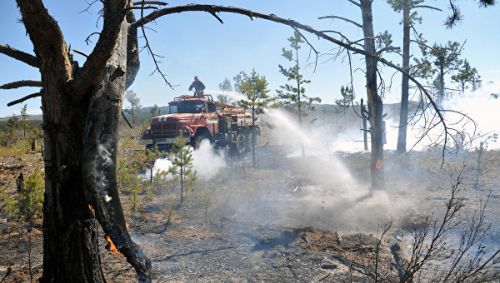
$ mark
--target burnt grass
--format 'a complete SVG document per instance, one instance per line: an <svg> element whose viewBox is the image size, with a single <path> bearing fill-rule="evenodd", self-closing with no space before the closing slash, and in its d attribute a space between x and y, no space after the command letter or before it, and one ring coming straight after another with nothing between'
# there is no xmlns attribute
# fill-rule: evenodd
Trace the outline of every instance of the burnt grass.
<svg viewBox="0 0 500 283"><path fill-rule="evenodd" d="M396 242L403 244L405 236L427 216L439 216L449 193L451 176L462 170L465 177L463 196L472 205L491 192L487 215L493 226L487 242L495 247L499 246L500 184L500 152L489 151L485 154L479 185L475 185L475 156L473 152L449 158L446 167L440 168L440 152L415 152L399 157L390 152L386 153L386 171L387 191L382 195L368 191L369 176L366 168L370 156L366 153L335 153L336 157L349 169L360 188L353 188L338 181L336 170L312 174L307 170L325 167L329 164L315 158L288 157L284 149L278 146L264 146L258 149L258 167L254 169L250 166L251 159L247 157L244 164L238 159L209 180L200 179L194 189L189 191L183 205L179 203L178 188L174 186L153 191L152 196L142 195L142 206L138 212L131 212L132 203L130 195L122 194L122 200L132 237L152 260L154 281L159 282L349 282L372 281L377 253L379 258L379 272L386 281L397 281L397 274L389 247ZM0 281L10 267L13 271L4 282L29 282L26 235L21 228L0 219ZM111 253L105 249L104 236L100 230L102 264L108 282L136 282L135 272L121 255ZM41 225L34 228L33 261L35 279L41 277L42 247ZM393 226L376 251L382 224L393 221ZM389 199L388 204L378 204L385 200L387 194ZM351 198L350 191L360 192Z"/></svg>

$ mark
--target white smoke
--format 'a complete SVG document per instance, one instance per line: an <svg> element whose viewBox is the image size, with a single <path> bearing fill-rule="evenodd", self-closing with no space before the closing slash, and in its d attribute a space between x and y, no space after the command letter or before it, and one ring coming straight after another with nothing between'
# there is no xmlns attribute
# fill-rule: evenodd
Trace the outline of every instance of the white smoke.
<svg viewBox="0 0 500 283"><path fill-rule="evenodd" d="M215 176L220 170L226 166L224 155L222 152L218 153L213 149L213 147L208 140L203 140L200 145L199 148L193 151L193 167L196 172L197 176L203 179L207 180Z"/></svg>
<svg viewBox="0 0 500 283"><path fill-rule="evenodd" d="M464 149L468 150L472 150L478 147L481 142L486 142L489 150L500 150L500 139L497 138L500 133L500 123L497 122L498 112L500 108L500 82L491 82L474 91L468 90L463 94L458 93L443 101L442 109L451 111L443 112L444 117L449 127L456 129L467 136L464 142ZM418 119L418 116L411 121L408 125L407 132L407 148L418 151L422 151L426 150L438 140L442 139L443 127L439 125L429 132L426 136L422 138L422 130L429 121L433 114L427 113L427 119ZM361 118L358 123L340 132L336 132L331 128L322 130L331 132L326 138L331 149L335 151L356 152L364 151L363 142L362 143ZM385 117L386 129L386 143L383 149L390 150L396 150L399 127L399 114L397 111L392 115ZM469 118L465 118L459 112L466 114ZM370 136L368 133L368 144L370 147ZM476 123L477 127L470 121L471 118ZM438 121L436 117L433 123ZM452 143L447 146L454 146ZM410 112L410 117L414 114ZM453 142L450 138L448 142ZM336 118L343 119L340 116Z"/></svg>
<svg viewBox="0 0 500 283"><path fill-rule="evenodd" d="M206 93L210 94L214 94L224 96L232 100L236 101L245 100L246 98L247 97L243 94L235 91L206 91Z"/></svg>
<svg viewBox="0 0 500 283"><path fill-rule="evenodd" d="M216 152L208 140L203 140L200 145L198 149L194 150L193 151L189 146L189 150L192 150L193 163L193 168L199 178L206 180L208 180L216 175L220 170L226 166L224 155L222 152ZM161 158L156 160L153 169L153 176L163 172L168 172L172 166L172 162L167 158ZM171 174L167 174L167 179L171 178ZM146 178L149 178L149 172L146 173Z"/></svg>
<svg viewBox="0 0 500 283"><path fill-rule="evenodd" d="M445 102L445 108L465 113L473 119L477 125L477 134L470 147L473 148L477 147L481 141L488 141L488 149L500 149L500 140L490 137L500 134L500 123L498 118L500 109L500 82L491 82L474 91L466 91L463 95L461 94L454 95L452 98ZM469 125L468 130L472 132L472 125Z"/></svg>
<svg viewBox="0 0 500 283"><path fill-rule="evenodd" d="M313 156L327 163L327 167L337 175L340 180L347 185L353 186L357 186L349 171L334 155L329 143L330 138L329 131L325 131L321 128L307 127L301 127L293 117L284 111L276 109L267 109L265 112L266 116L264 119L272 124L273 128L271 135L271 139L273 143L286 145L292 152L287 157L298 157L302 155L302 146L304 147L304 156Z"/></svg>
<svg viewBox="0 0 500 283"><path fill-rule="evenodd" d="M172 162L166 158L156 159L152 172L153 170L153 176L155 176L158 174L163 172L164 173L168 172L172 165Z"/></svg>
<svg viewBox="0 0 500 283"><path fill-rule="evenodd" d="M500 141L494 137L500 135L500 123L497 122L498 112L500 108L500 83L490 83L475 91L466 90L465 94L457 93L443 101L442 109L452 111L443 112L444 117L449 127L456 129L465 135L464 146L465 150L472 150L478 147L480 142L488 142L488 149L500 149ZM433 130L417 144L420 138L422 133L420 129L424 127L425 119L420 119L416 125L412 125L408 127L407 142L408 147L412 147L416 144L414 150L425 150L441 135L443 128L439 126ZM386 129L387 143L384 148L386 149L395 150L397 146L397 139L399 127L399 117L392 117L386 119ZM469 118L465 117L460 113L466 114ZM476 124L469 120L472 119Z"/></svg>

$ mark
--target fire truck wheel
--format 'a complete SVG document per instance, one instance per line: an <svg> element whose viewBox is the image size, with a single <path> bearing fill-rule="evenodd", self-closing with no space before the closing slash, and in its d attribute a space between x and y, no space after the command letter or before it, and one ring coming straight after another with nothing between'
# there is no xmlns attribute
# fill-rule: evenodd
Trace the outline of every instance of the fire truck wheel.
<svg viewBox="0 0 500 283"><path fill-rule="evenodd" d="M246 149L248 143L247 138L244 133L241 133L237 135L237 148L238 152L240 155L245 153Z"/></svg>
<svg viewBox="0 0 500 283"><path fill-rule="evenodd" d="M246 138L245 145L244 147L246 152L250 152L254 141L255 137L254 133L250 130L246 133L245 138Z"/></svg>
<svg viewBox="0 0 500 283"><path fill-rule="evenodd" d="M201 135L196 135L194 138L194 142L193 147L196 149L198 149L200 146L203 140L207 140L211 142L210 137L204 134L199 134Z"/></svg>

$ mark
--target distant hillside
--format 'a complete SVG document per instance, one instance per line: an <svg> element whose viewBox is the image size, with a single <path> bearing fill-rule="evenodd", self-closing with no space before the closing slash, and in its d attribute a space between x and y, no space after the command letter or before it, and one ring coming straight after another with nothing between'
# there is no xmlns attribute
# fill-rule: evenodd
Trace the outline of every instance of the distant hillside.
<svg viewBox="0 0 500 283"><path fill-rule="evenodd" d="M338 106L333 104L317 104L313 106L317 109L311 113L308 118L311 120L317 118L327 122L330 119L338 118L341 114L343 117L342 121L353 121L358 119L353 110L351 106L344 112L339 111ZM395 117L399 115L399 103L394 103L390 104L384 104L384 113L387 113L389 117ZM152 106L145 106L147 107L142 107L139 113L139 121L143 122L152 118L151 112ZM42 121L42 115L29 115L28 120L33 121ZM168 112L168 106L160 106L160 113L165 114ZM7 117L0 117L0 123L7 121L11 116ZM417 103L413 101L412 106L416 108ZM359 111L359 106L356 106L356 111ZM129 119L130 115L126 114ZM125 113L127 113L125 108Z"/></svg>
<svg viewBox="0 0 500 283"><path fill-rule="evenodd" d="M41 114L39 115L28 115L28 120L31 121L42 121L43 118ZM5 122L13 116L9 116L7 117L0 117L0 123L3 122ZM19 118L20 118L20 115L15 115Z"/></svg>

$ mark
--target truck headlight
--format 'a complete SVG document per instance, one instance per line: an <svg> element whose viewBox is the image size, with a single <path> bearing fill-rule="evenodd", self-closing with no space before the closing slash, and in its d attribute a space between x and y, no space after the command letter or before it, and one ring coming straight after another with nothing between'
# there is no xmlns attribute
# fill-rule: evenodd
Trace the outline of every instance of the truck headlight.
<svg viewBox="0 0 500 283"><path fill-rule="evenodd" d="M182 136L185 137L190 137L190 130L186 127L182 129Z"/></svg>

